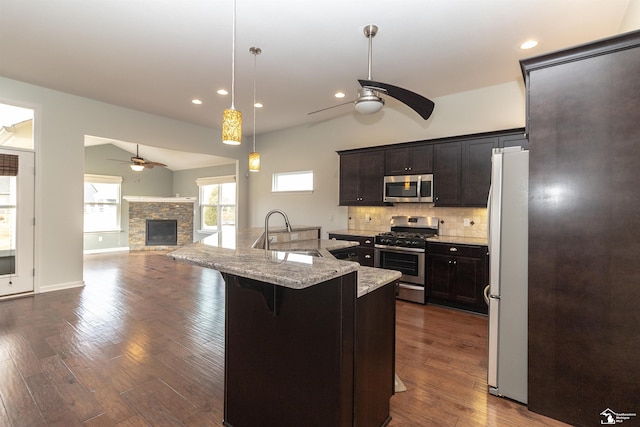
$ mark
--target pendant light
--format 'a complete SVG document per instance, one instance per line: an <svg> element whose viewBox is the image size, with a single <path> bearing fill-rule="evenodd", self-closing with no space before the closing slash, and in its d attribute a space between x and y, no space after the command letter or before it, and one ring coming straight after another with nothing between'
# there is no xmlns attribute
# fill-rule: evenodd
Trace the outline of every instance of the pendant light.
<svg viewBox="0 0 640 427"><path fill-rule="evenodd" d="M234 100L235 102L235 66L236 22L236 0L233 1L232 50L232 74L231 97L231 108L224 110L222 128L222 142L231 145L237 145L241 144L242 130L242 113L235 109Z"/></svg>
<svg viewBox="0 0 640 427"><path fill-rule="evenodd" d="M253 96L253 151L249 155L249 172L259 172L260 168L260 154L256 150L256 73L257 75L256 68L257 69L256 65L257 55L261 54L261 49L258 47L250 47L249 52L254 55L254 63Z"/></svg>

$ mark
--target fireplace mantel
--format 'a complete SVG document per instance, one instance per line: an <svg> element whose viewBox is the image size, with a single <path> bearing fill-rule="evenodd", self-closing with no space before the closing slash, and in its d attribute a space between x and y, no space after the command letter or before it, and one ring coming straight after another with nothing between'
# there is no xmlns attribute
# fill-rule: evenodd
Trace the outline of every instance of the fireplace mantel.
<svg viewBox="0 0 640 427"><path fill-rule="evenodd" d="M195 203L197 197L172 197L150 196L123 196L123 199L129 202L136 202L159 203Z"/></svg>

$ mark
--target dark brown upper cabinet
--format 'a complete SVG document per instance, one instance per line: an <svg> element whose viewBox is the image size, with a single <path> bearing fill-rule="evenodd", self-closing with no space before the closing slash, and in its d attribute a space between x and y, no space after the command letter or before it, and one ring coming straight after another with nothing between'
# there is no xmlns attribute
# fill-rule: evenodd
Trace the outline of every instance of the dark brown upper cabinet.
<svg viewBox="0 0 640 427"><path fill-rule="evenodd" d="M462 151L462 179L461 183L462 203L465 206L487 206L488 195L491 183L491 171L492 167L491 158L493 149L498 146L498 138L481 138L472 140L462 141L461 145Z"/></svg>
<svg viewBox="0 0 640 427"><path fill-rule="evenodd" d="M436 206L458 206L473 207L486 206L490 186L492 149L498 145L498 139L494 138L484 138L455 141L435 145L434 149L435 165L434 173L435 201Z"/></svg>
<svg viewBox="0 0 640 427"><path fill-rule="evenodd" d="M342 206L372 206L383 205L384 152L381 150L365 150L346 153L340 151L340 189L339 204Z"/></svg>
<svg viewBox="0 0 640 427"><path fill-rule="evenodd" d="M434 147L434 202L436 206L460 206L462 202L461 187L461 145L460 141L455 141L438 144Z"/></svg>
<svg viewBox="0 0 640 427"><path fill-rule="evenodd" d="M422 144L409 147L398 147L385 150L385 175L389 176L396 175L408 175L431 174L433 171L433 144Z"/></svg>

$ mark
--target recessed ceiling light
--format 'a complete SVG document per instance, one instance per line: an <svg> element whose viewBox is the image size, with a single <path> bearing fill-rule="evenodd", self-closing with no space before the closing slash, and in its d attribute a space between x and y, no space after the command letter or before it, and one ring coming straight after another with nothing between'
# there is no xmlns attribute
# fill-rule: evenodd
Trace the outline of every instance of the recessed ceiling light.
<svg viewBox="0 0 640 427"><path fill-rule="evenodd" d="M333 95L337 98L344 98L346 95L342 92L338 92Z"/></svg>
<svg viewBox="0 0 640 427"><path fill-rule="evenodd" d="M224 89L221 89L217 90L217 92L219 95L228 95L228 91Z"/></svg>
<svg viewBox="0 0 640 427"><path fill-rule="evenodd" d="M520 48L524 50L530 49L538 45L538 41L534 40L528 40L526 41L520 45Z"/></svg>
<svg viewBox="0 0 640 427"><path fill-rule="evenodd" d="M201 105L202 103L203 102L199 99L193 99L191 102L196 105Z"/></svg>
<svg viewBox="0 0 640 427"><path fill-rule="evenodd" d="M263 104L259 102L257 102L253 105L257 108L262 108L263 106Z"/></svg>

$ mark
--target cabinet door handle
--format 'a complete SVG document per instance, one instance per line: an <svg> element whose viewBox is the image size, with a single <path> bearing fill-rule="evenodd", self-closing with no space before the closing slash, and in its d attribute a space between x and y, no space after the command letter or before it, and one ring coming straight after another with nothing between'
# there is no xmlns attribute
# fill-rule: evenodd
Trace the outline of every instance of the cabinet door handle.
<svg viewBox="0 0 640 427"><path fill-rule="evenodd" d="M365 240L366 245L367 244L370 244L371 242L371 240Z"/></svg>
<svg viewBox="0 0 640 427"><path fill-rule="evenodd" d="M449 252L457 252L458 250L457 248L453 247L452 246L449 250L451 251Z"/></svg>
<svg viewBox="0 0 640 427"><path fill-rule="evenodd" d="M367 255L369 254L365 255L365 259L370 259L371 257L371 255Z"/></svg>

